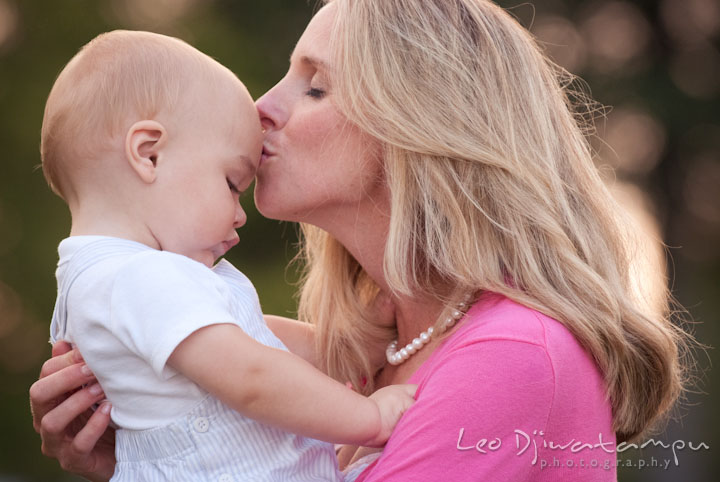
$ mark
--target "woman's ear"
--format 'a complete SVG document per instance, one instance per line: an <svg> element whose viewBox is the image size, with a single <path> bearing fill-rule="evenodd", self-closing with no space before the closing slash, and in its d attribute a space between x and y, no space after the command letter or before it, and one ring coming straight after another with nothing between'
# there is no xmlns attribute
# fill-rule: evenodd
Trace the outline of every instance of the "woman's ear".
<svg viewBox="0 0 720 482"><path fill-rule="evenodd" d="M154 182L157 174L156 169L157 162L162 150L166 143L167 139L167 134L163 125L156 121L150 120L143 120L135 123L130 127L127 133L125 143L126 158L132 168L146 184Z"/></svg>

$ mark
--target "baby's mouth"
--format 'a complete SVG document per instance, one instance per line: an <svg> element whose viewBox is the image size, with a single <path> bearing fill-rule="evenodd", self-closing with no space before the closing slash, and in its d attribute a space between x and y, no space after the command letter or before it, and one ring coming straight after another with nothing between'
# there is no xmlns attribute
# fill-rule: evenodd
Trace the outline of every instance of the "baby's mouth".
<svg viewBox="0 0 720 482"><path fill-rule="evenodd" d="M239 242L239 237L235 237L224 241L218 245L218 247L213 250L213 254L216 260L224 255L233 247Z"/></svg>

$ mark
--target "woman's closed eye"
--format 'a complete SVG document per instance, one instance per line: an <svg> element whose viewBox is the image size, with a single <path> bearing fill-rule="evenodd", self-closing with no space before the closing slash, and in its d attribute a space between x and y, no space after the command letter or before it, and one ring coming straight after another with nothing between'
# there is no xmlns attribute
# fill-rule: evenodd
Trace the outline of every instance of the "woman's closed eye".
<svg viewBox="0 0 720 482"><path fill-rule="evenodd" d="M305 94L309 96L318 99L320 99L324 97L326 93L324 90L317 88L311 87Z"/></svg>

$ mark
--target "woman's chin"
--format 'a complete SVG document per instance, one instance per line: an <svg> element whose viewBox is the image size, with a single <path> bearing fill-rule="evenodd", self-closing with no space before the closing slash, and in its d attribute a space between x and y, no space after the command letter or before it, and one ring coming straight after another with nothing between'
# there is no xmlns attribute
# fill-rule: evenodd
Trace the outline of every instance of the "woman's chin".
<svg viewBox="0 0 720 482"><path fill-rule="evenodd" d="M293 216L294 210L290 208L290 204L279 195L274 195L270 192L263 190L261 186L256 185L254 194L255 206L262 216L271 219L282 221L300 221L297 216Z"/></svg>

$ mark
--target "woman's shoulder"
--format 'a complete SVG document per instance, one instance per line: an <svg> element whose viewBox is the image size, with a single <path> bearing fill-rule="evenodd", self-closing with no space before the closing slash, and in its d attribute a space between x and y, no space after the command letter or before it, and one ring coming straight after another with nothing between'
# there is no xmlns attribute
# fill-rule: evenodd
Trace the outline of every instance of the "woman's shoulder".
<svg viewBox="0 0 720 482"><path fill-rule="evenodd" d="M521 412L526 414L526 425L563 434L574 432L589 438L594 435L585 433L588 420L592 420L592 429L600 428L604 434L612 433L610 406L606 397L605 383L601 371L590 355L568 329L557 320L499 294L487 293L473 305L458 328L416 374L409 382L419 383L421 388L436 386L432 394L447 392L460 399L482 399L486 412L501 420L504 415L515 424L520 422L516 414Z"/></svg>
<svg viewBox="0 0 720 482"><path fill-rule="evenodd" d="M523 305L497 293L485 293L471 308L462 322L430 361L427 370L420 371L419 375L430 374L437 368L455 358L462 358L466 365L475 365L475 369L484 372L483 377L490 376L488 366L496 370L495 375L502 379L512 371L512 377L526 377L537 382L542 381L562 398L569 397L573 388L582 387L584 392L597 394L598 403L602 405L605 391L603 376L598 366L576 337L561 323L535 309ZM483 364L484 368L478 367L474 360Z"/></svg>
<svg viewBox="0 0 720 482"><path fill-rule="evenodd" d="M578 395L583 397L584 406L592 409L598 421L609 434L610 407L607 401L604 377L599 367L577 338L560 322L538 311L495 293L487 293L468 312L457 332L450 338L436 361L446 363L457 356L467 360L476 359L496 370L493 374L476 365L476 370L485 370L484 377L493 376L504 379L524 380L533 385L542 384L544 388L552 391L553 414L563 413L567 418L572 412L578 421L587 418L587 413L577 412ZM494 358L488 359L488 354L494 354Z"/></svg>
<svg viewBox="0 0 720 482"><path fill-rule="evenodd" d="M458 328L457 332L448 342L448 348L475 343L498 341L523 343L536 345L547 351L550 356L559 355L563 352L583 351L578 341L568 329L561 323L537 310L519 303L503 295L497 293L487 292L471 307L462 323Z"/></svg>

